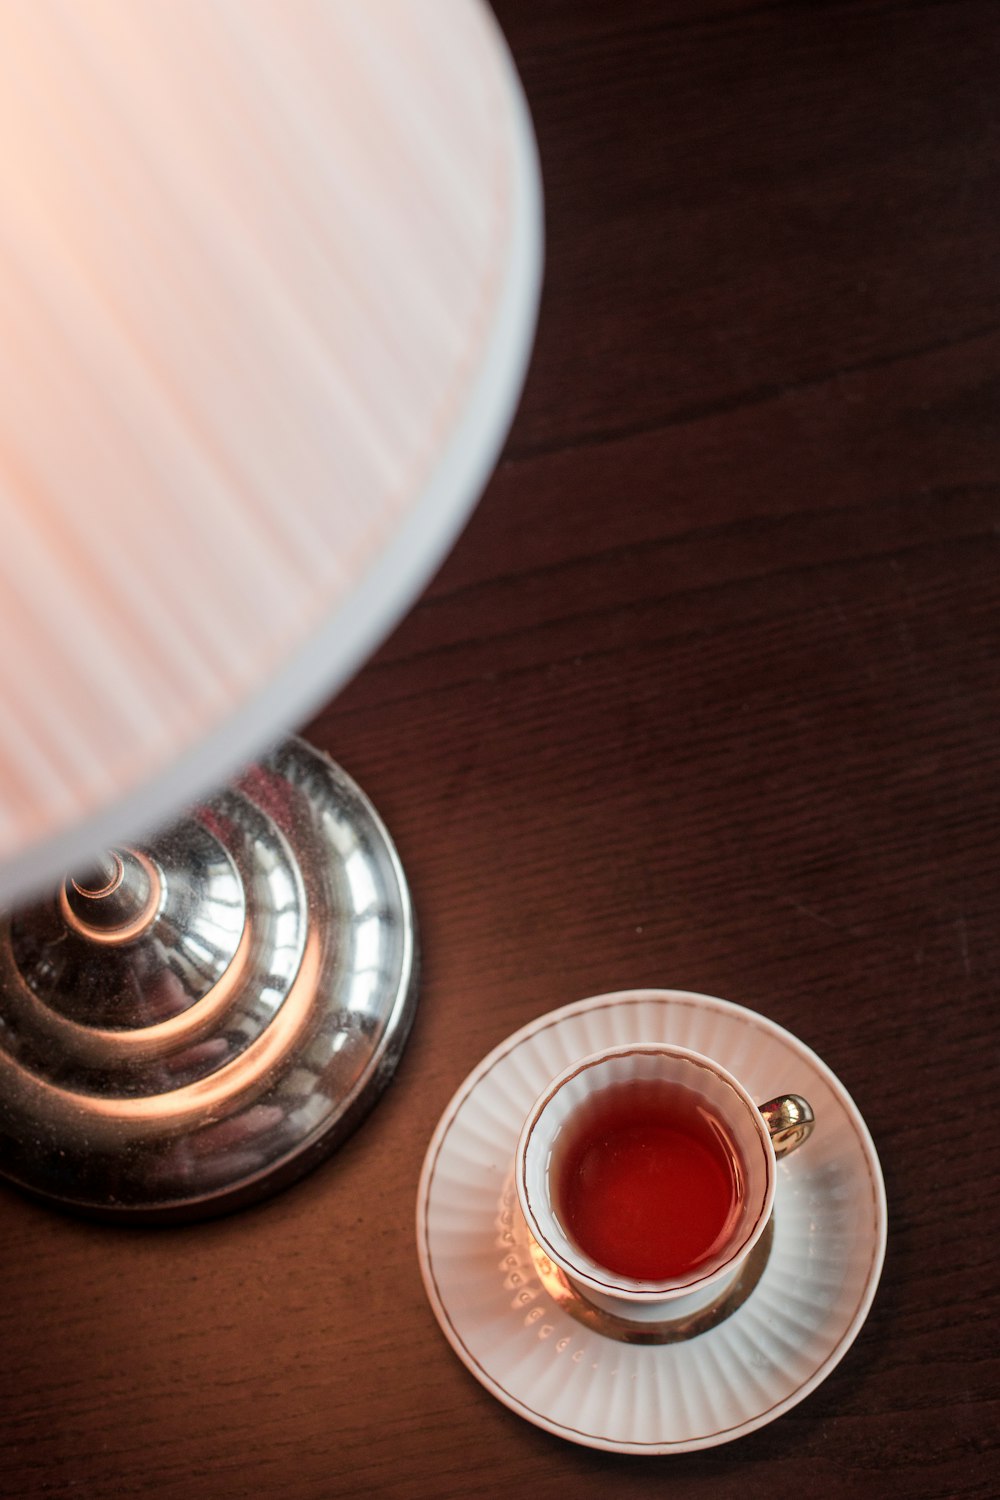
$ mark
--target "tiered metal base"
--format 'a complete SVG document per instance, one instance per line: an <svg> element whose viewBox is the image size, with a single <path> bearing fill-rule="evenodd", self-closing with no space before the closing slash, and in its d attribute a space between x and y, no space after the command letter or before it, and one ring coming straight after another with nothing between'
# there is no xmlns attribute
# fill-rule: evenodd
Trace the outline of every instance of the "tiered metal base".
<svg viewBox="0 0 1000 1500"><path fill-rule="evenodd" d="M91 872L68 883L56 897L6 919L0 931L0 1171L22 1187L71 1208L106 1217L153 1220L199 1217L236 1207L271 1193L315 1165L360 1121L391 1077L408 1034L416 999L416 945L411 902L396 852L378 815L353 781L325 756L295 739L148 847L114 851Z"/></svg>

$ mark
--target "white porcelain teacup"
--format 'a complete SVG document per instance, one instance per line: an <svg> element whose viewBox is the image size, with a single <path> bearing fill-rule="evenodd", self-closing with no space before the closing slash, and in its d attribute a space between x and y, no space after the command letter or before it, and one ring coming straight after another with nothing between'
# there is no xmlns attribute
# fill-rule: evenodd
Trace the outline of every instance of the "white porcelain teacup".
<svg viewBox="0 0 1000 1500"><path fill-rule="evenodd" d="M600 1307L637 1320L688 1316L720 1295L736 1276L766 1227L775 1198L776 1158L796 1148L811 1132L814 1120L810 1105L797 1095L784 1095L758 1107L739 1081L716 1062L686 1048L655 1042L609 1048L573 1063L547 1086L525 1120L517 1147L514 1182L527 1225L541 1249L579 1291Z"/></svg>

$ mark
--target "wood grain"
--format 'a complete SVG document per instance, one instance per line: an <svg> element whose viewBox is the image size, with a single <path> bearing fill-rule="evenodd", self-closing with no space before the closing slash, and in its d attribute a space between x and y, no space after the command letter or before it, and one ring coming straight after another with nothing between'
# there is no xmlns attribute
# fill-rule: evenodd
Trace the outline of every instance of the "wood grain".
<svg viewBox="0 0 1000 1500"><path fill-rule="evenodd" d="M123 1233L60 1218L6 1191L0 1197L0 1493L13 1496L607 1496L810 1496L993 1497L998 1491L996 1014L1000 951L1000 583L1000 14L988 3L669 3L505 0L496 7L532 102L547 187L548 267L537 350L521 409L498 472L447 564L393 638L307 730L363 783L395 833L420 912L426 968L418 1020L396 1081L370 1120L333 1160L284 1196L248 1213L193 1229ZM856 1346L817 1392L778 1422L726 1448L646 1460L580 1450L525 1424L486 1394L451 1354L424 1299L412 1234L417 1178L429 1135L453 1091L486 1051L531 1017L585 994L649 983L724 994L772 1016L818 1050L866 1114L884 1166L890 1202L890 1245L879 1297Z"/></svg>

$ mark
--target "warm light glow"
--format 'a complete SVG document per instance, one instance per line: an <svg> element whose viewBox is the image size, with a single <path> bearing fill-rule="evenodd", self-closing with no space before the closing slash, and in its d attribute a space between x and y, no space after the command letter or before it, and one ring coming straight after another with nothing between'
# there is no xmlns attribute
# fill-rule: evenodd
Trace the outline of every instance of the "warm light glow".
<svg viewBox="0 0 1000 1500"><path fill-rule="evenodd" d="M420 514L460 427L501 320L519 206L515 195L520 96L488 10L465 0L439 0L432 34L410 0L147 0L135 5L113 0L35 1L0 8L0 623L7 649L0 665L0 860L99 817L124 794L145 809L144 783L175 774L158 799L168 805L202 775L207 786L325 697L405 604L404 576L418 555L424 577L479 489ZM521 287L520 342L495 392L497 442L519 381L534 304ZM264 709L208 752L197 747L225 734L268 681L287 673L281 723L268 722ZM414 529L384 581L368 582L411 521ZM330 635L313 659L302 656L325 629Z"/></svg>

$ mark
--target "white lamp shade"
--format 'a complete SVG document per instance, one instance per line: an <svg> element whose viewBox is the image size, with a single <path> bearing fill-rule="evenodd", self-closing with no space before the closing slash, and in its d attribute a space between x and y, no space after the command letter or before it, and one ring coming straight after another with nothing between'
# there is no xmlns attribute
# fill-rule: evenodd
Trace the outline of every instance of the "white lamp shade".
<svg viewBox="0 0 1000 1500"><path fill-rule="evenodd" d="M473 0L172 0L37 0L0 9L0 683L0 902L71 870L96 849L152 827L300 722L356 668L426 583L481 491L514 411L533 333L541 259L540 192L530 125L514 71L490 12Z"/></svg>

